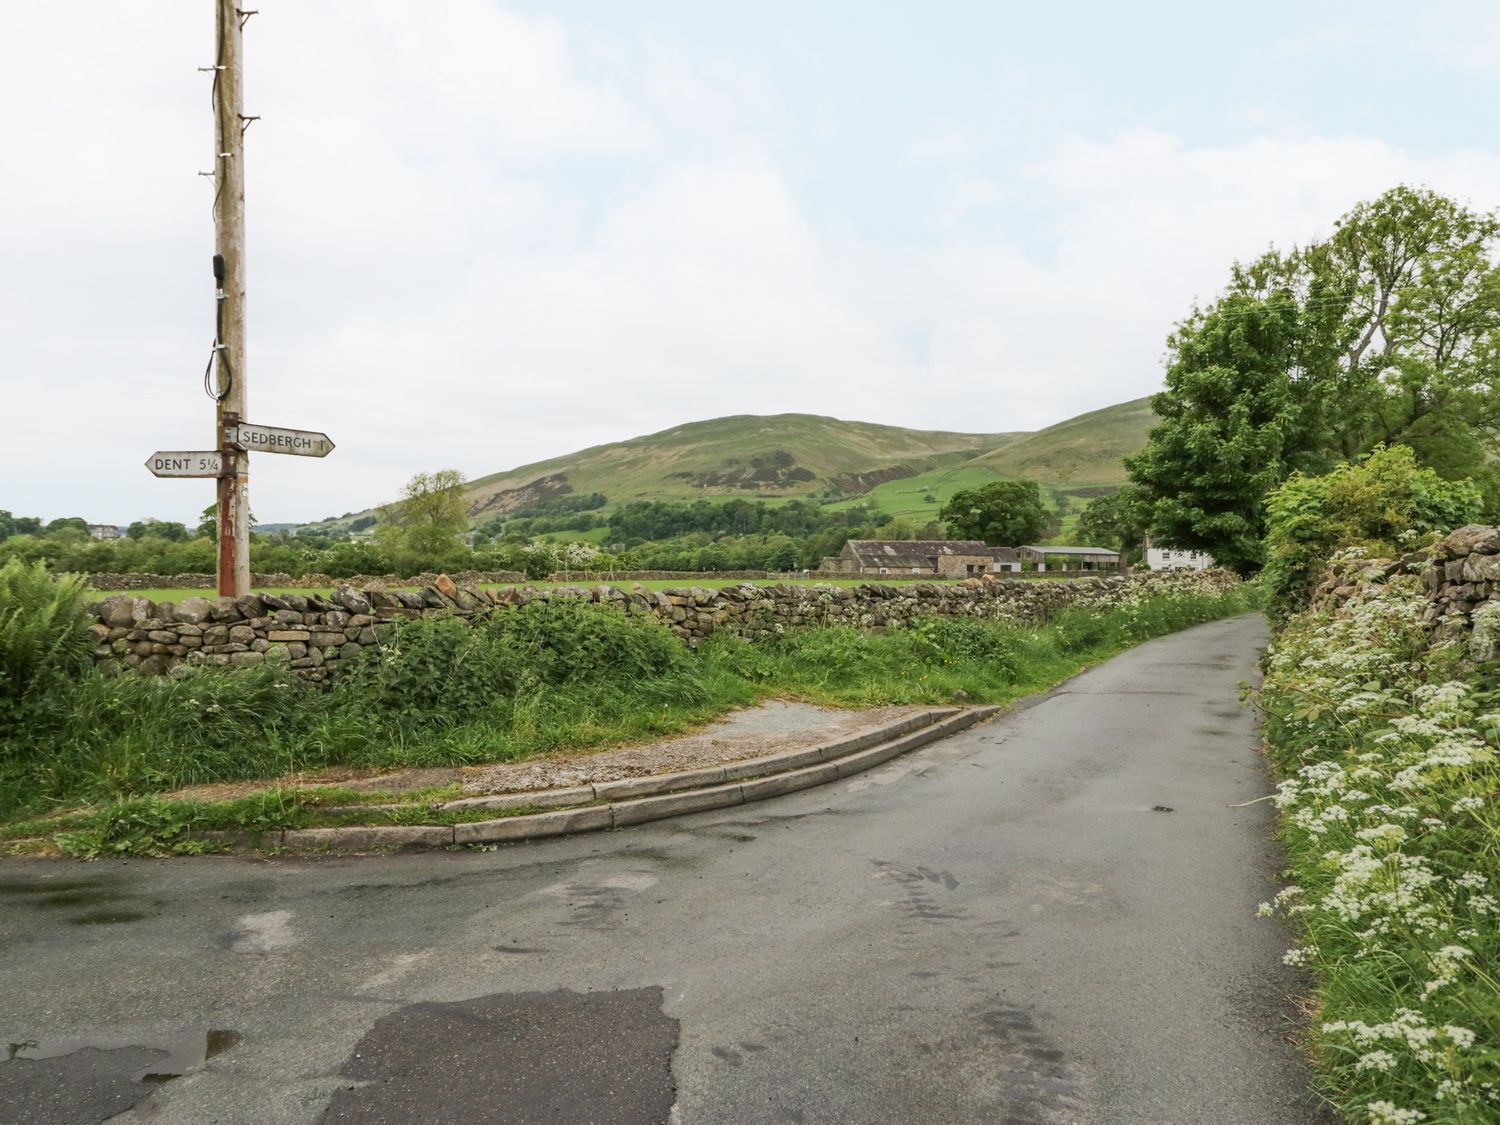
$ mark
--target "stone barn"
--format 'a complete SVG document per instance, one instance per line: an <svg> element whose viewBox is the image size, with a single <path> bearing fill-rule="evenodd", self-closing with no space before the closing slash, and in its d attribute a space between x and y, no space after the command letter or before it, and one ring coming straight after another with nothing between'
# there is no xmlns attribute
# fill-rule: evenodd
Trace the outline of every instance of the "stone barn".
<svg viewBox="0 0 1500 1125"><path fill-rule="evenodd" d="M902 541L848 540L838 556L823 558L819 574L856 576L913 575L952 578L962 578L990 573L997 568L996 552L1006 548L992 548L980 541Z"/></svg>

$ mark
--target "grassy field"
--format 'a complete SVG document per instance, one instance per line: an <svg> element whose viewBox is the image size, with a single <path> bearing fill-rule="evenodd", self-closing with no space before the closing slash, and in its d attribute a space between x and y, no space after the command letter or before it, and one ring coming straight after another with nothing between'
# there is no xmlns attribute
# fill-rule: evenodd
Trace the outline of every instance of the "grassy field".
<svg viewBox="0 0 1500 1125"><path fill-rule="evenodd" d="M581 531L569 531L547 532L535 535L534 539L560 543L568 543L579 542L589 543L602 548L608 540L611 528L604 526Z"/></svg>
<svg viewBox="0 0 1500 1125"><path fill-rule="evenodd" d="M912 477L886 482L876 486L864 496L829 506L837 509L867 502L896 518L903 518L918 527L937 519L941 508L959 491L978 488L993 481L1016 478L1003 476L986 465L972 461L948 468L937 469ZM1061 520L1060 540L1066 541L1076 525L1079 514L1087 500L1069 497L1070 507ZM1044 504L1056 510L1065 487L1040 482Z"/></svg>
<svg viewBox="0 0 1500 1125"><path fill-rule="evenodd" d="M1006 479L994 470L968 462L959 465L931 470L917 475L879 484L862 496L828 506L836 510L867 503L896 518L905 518L918 527L937 518L939 510L958 491L980 487L995 480Z"/></svg>

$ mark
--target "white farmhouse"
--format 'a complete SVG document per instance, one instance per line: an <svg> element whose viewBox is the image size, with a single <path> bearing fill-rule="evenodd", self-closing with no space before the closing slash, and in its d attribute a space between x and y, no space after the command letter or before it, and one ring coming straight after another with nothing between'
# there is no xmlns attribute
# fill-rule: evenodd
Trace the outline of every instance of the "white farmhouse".
<svg viewBox="0 0 1500 1125"><path fill-rule="evenodd" d="M1203 570L1215 566L1212 556L1204 552L1159 547L1153 544L1148 536L1145 542L1144 560L1151 571L1190 570Z"/></svg>

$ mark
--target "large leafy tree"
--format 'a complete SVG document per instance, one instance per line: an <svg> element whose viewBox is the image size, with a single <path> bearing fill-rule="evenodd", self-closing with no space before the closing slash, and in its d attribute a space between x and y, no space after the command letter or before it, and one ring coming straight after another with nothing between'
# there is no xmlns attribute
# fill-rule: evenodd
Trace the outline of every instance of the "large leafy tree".
<svg viewBox="0 0 1500 1125"><path fill-rule="evenodd" d="M1500 446L1500 397L1495 386L1500 360L1500 222L1429 191L1400 186L1344 215L1329 240L1234 267L1229 287L1217 302L1190 315L1170 337L1166 389L1152 401L1161 421L1127 469L1151 502L1151 532L1167 545L1203 550L1244 573L1262 565L1265 495L1293 472L1319 474L1384 442L1408 444L1422 461L1446 478L1476 477L1491 497L1492 511L1500 511L1500 481L1486 464Z"/></svg>
<svg viewBox="0 0 1500 1125"><path fill-rule="evenodd" d="M1080 514L1077 526L1077 537L1087 545L1111 547L1126 555L1139 548L1149 525L1151 506L1142 490L1137 485L1126 485L1116 491L1091 500Z"/></svg>
<svg viewBox="0 0 1500 1125"><path fill-rule="evenodd" d="M1047 526L1049 515L1035 481L996 481L977 488L956 492L938 513L952 537L962 539L979 539L990 545L1015 546L1035 541Z"/></svg>
<svg viewBox="0 0 1500 1125"><path fill-rule="evenodd" d="M463 475L456 470L447 469L429 473L419 471L403 487L401 500L381 508L376 534L382 546L393 559L410 566L439 566L461 546L458 536L468 528L468 516Z"/></svg>

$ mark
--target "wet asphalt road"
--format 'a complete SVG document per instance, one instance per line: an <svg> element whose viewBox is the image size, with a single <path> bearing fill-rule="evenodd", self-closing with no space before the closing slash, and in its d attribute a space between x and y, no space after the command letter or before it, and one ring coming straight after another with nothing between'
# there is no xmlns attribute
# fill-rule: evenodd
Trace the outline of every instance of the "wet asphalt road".
<svg viewBox="0 0 1500 1125"><path fill-rule="evenodd" d="M1269 805L1241 805L1270 791L1237 685L1251 676L1264 625L1246 616L1153 641L1075 680L1035 705L836 785L754 805L610 833L476 852L337 859L211 859L83 864L31 861L0 864L0 1043L34 1043L0 1066L0 1122L92 1121L211 1122L810 1123L1147 1123L1291 1125L1320 1120L1292 1046L1294 977L1279 964L1287 936L1253 911L1275 888Z"/></svg>

